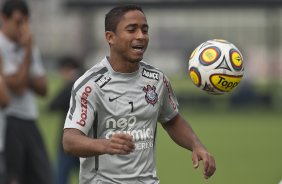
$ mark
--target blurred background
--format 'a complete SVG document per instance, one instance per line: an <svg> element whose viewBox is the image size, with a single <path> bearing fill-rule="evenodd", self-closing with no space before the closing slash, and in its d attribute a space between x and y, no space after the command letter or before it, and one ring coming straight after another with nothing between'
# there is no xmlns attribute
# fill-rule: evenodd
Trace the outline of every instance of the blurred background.
<svg viewBox="0 0 282 184"><path fill-rule="evenodd" d="M179 100L181 113L186 117L203 142L214 156L217 162L217 171L214 177L207 181L203 180L200 167L198 172L193 170L190 153L175 145L159 126L157 152L159 177L162 184L186 183L237 184L277 184L282 178L282 82L282 0L170 0L154 0L126 1L104 0L27 0L30 6L32 31L37 45L41 50L45 66L48 72L50 92L48 98L38 99L40 107L40 127L45 139L49 154L55 168L57 157L57 148L60 143L61 121L60 114L48 111L48 104L60 88L64 81L57 69L59 59L65 56L71 56L77 58L85 68L89 68L98 62L109 53L104 37L104 17L108 10L117 4L128 3L135 3L141 5L146 14L149 25L150 42L144 60L161 69L170 77L172 85ZM227 40L236 45L243 54L245 69L244 77L238 87L232 93L221 96L211 96L201 91L193 85L187 74L188 59L193 50L201 43L214 38ZM72 184L78 183L78 171L74 170L70 180Z"/></svg>
<svg viewBox="0 0 282 184"><path fill-rule="evenodd" d="M178 1L174 0L136 1L120 1L106 0L102 1L84 0L28 0L31 7L32 17L32 27L36 42L41 49L47 69L51 72L53 72L59 58L63 55L72 55L78 58L83 65L87 68L100 61L108 52L108 47L104 38L104 17L106 12L115 5L121 3L137 3L143 7L148 17L148 22L150 26L150 44L145 56L145 60L162 69L166 74L182 80L184 78L186 84L181 86L185 87L190 84L186 79L187 73L187 60L194 48L204 41L216 38L228 40L236 45L243 54L246 71L242 83L246 83L258 87L264 98L259 101L267 101L273 105L279 105L278 101L282 98L280 92L282 80L281 42L282 10L282 2L279 0L250 0L246 1L240 0L198 0L194 1L184 0Z"/></svg>

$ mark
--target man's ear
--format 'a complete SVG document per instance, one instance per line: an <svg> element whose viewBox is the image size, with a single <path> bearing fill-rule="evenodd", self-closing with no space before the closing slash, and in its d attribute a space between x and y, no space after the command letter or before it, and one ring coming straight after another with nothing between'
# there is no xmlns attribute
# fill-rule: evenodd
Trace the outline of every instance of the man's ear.
<svg viewBox="0 0 282 184"><path fill-rule="evenodd" d="M105 33L105 37L107 41L110 46L114 43L114 39L115 33L111 31L106 31Z"/></svg>

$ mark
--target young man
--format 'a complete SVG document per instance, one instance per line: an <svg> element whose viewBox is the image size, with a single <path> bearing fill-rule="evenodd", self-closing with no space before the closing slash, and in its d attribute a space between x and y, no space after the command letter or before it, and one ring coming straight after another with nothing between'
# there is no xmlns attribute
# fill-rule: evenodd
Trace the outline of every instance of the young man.
<svg viewBox="0 0 282 184"><path fill-rule="evenodd" d="M29 30L29 13L27 5L24 1L14 0L4 2L1 11L1 15L2 25L0 35L0 56L3 63L3 75L6 83L11 93L11 101L6 110L7 120L6 141L5 145L8 183L47 184L51 184L51 169L41 135L37 127L36 122L38 115L34 94L45 96L47 92L46 78L39 51L33 44L31 34Z"/></svg>
<svg viewBox="0 0 282 184"><path fill-rule="evenodd" d="M80 183L101 183L105 184L116 183L141 183L152 184L159 183L156 173L155 145L157 121L161 123L172 139L181 146L192 151L193 166L197 168L200 160L203 160L203 174L206 179L212 176L215 171L215 162L213 158L199 140L188 123L180 115L177 108L177 101L167 77L160 71L142 60L149 41L148 31L149 27L144 13L140 7L131 5L113 8L105 17L105 36L110 48L110 55L86 72L81 78L77 80L73 88L70 108L66 118L63 141L64 148L66 152L80 157Z"/></svg>

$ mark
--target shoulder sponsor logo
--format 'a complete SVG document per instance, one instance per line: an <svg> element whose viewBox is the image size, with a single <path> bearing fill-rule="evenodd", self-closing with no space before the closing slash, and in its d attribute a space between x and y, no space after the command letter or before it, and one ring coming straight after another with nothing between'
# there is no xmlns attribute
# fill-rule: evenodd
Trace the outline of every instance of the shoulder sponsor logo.
<svg viewBox="0 0 282 184"><path fill-rule="evenodd" d="M111 78L107 76L101 75L96 81L95 79L95 83L101 88L107 84L111 79Z"/></svg>
<svg viewBox="0 0 282 184"><path fill-rule="evenodd" d="M76 122L78 124L83 127L85 126L87 117L87 111L88 113L87 107L88 109L87 101L88 97L92 90L93 89L89 86L87 86L84 88L84 92L82 94L80 103L81 107L80 120Z"/></svg>
<svg viewBox="0 0 282 184"><path fill-rule="evenodd" d="M144 69L143 68L142 75L143 76L147 78L152 79L153 79L158 81L159 79L159 75L161 75L157 72L152 71Z"/></svg>
<svg viewBox="0 0 282 184"><path fill-rule="evenodd" d="M163 80L163 81L167 89L168 93L168 97L171 105L174 110L175 110L177 106L173 99L173 95L174 97L173 93L170 83L166 78L164 75Z"/></svg>

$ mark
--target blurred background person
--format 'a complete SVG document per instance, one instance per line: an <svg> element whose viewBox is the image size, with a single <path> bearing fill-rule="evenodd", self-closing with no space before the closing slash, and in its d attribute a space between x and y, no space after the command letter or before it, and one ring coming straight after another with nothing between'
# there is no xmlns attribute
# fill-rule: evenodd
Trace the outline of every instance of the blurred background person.
<svg viewBox="0 0 282 184"><path fill-rule="evenodd" d="M47 86L44 67L43 67L39 49L34 46L31 33L29 29L29 10L27 5L24 1L14 0L12 1L5 1L2 6L1 12L2 22L0 36L0 54L3 65L3 75L6 83L11 93L11 101L6 110L6 117L7 125L6 129L5 150L8 184L48 184L52 183L52 173L51 168L43 140L37 126L37 121L38 115L35 98L35 94L42 96L46 96L47 92Z"/></svg>
<svg viewBox="0 0 282 184"><path fill-rule="evenodd" d="M9 93L8 95L8 90L2 76L2 63L0 59L0 184L4 184L6 183L5 178L6 180L6 174L5 159L4 150L5 136L5 132L6 124L3 110L8 104L10 100Z"/></svg>
<svg viewBox="0 0 282 184"><path fill-rule="evenodd" d="M56 111L61 113L60 130L58 150L55 179L55 184L65 184L69 183L69 179L72 169L79 169L79 158L70 155L66 155L63 150L62 143L62 132L64 124L64 120L68 111L72 88L74 83L83 72L81 65L78 60L74 57L70 56L65 56L60 59L58 66L59 72L63 78L63 82L64 86L63 86L52 100L49 105L49 111Z"/></svg>

